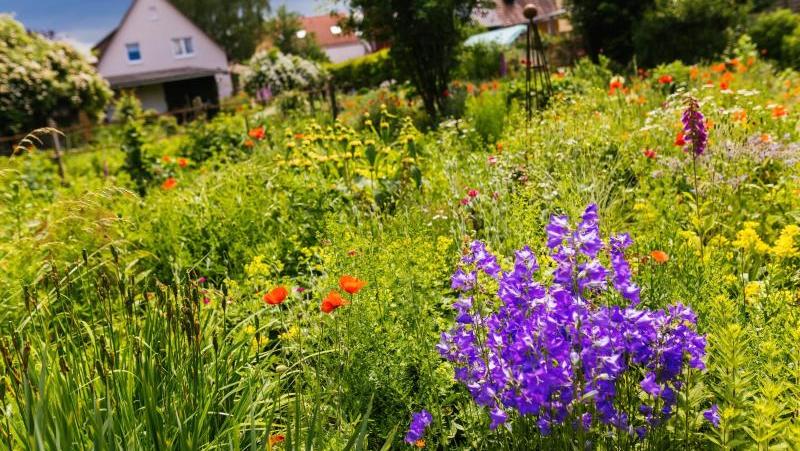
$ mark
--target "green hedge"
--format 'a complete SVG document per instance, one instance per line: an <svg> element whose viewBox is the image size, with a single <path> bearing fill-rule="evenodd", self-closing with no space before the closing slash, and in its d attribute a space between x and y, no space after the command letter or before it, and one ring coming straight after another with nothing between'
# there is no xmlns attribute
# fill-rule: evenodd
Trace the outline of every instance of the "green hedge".
<svg viewBox="0 0 800 451"><path fill-rule="evenodd" d="M356 89L374 87L378 86L385 81L393 79L399 81L399 76L389 55L389 49L384 49L379 51L365 56L352 59L339 63L329 65L327 68L330 73L337 88L344 89Z"/></svg>

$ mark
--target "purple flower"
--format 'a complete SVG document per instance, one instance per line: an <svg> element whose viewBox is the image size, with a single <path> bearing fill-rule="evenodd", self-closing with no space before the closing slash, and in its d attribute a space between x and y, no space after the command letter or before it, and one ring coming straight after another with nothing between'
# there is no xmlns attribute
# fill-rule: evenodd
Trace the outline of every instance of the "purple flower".
<svg viewBox="0 0 800 451"><path fill-rule="evenodd" d="M423 409L422 411L413 414L409 429L405 437L405 442L412 444L423 438L426 428L432 423L433 419L431 414L427 410Z"/></svg>
<svg viewBox="0 0 800 451"><path fill-rule="evenodd" d="M698 102L695 99L689 98L687 107L682 116L682 121L684 129L684 136L687 144L691 146L692 153L694 157L698 157L704 153L707 146L708 136L705 124L705 119L699 108Z"/></svg>
<svg viewBox="0 0 800 451"><path fill-rule="evenodd" d="M552 216L547 231L550 255L555 264L554 274L541 276L536 257L528 246L516 251L512 270L504 272L483 243L473 242L452 279L454 289L463 293L453 305L457 313L455 326L441 336L437 349L442 357L453 363L456 380L464 385L476 403L488 411L492 429L510 420L510 415L533 416L541 434L546 435L556 426L567 424L588 429L593 425L619 428L630 434L644 435L648 429L663 424L675 409L683 371L687 366L700 370L704 369L705 339L695 331L696 317L690 309L678 304L663 312L637 308L639 291L624 253L633 242L628 234L611 236L606 245L602 240L596 206L590 204L574 229L567 216ZM631 381L652 397L637 412L625 412L616 408L618 391L626 381ZM496 280L489 286L480 286L476 271L482 271ZM611 270L601 265L607 255ZM629 305L614 305L621 298ZM593 412L578 417L576 412ZM613 292L619 294L605 300Z"/></svg>
<svg viewBox="0 0 800 451"><path fill-rule="evenodd" d="M719 410L717 404L712 404L712 406L708 409L703 412L704 418L712 424L715 428L719 428L720 419Z"/></svg>

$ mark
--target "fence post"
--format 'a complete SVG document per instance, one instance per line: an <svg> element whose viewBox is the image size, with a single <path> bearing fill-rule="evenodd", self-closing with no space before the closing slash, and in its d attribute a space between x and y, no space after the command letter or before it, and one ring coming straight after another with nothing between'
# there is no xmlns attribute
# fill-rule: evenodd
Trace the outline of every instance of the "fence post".
<svg viewBox="0 0 800 451"><path fill-rule="evenodd" d="M334 121L336 121L338 114L338 107L336 102L335 89L333 82L329 82L327 88L328 86L328 91L331 107L332 116Z"/></svg>
<svg viewBox="0 0 800 451"><path fill-rule="evenodd" d="M56 131L56 126L55 122L52 118L48 120L48 125L51 129L51 136L53 140L54 146L54 159L57 165L58 169L58 173L61 180L62 185L66 185L66 175L61 146L60 140L57 132Z"/></svg>

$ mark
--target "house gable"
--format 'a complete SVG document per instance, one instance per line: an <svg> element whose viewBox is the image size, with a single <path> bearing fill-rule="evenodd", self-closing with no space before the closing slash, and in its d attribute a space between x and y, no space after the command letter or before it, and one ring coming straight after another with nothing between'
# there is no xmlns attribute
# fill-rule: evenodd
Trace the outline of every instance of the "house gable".
<svg viewBox="0 0 800 451"><path fill-rule="evenodd" d="M97 66L98 72L106 78L192 68L220 71L227 71L228 62L224 50L178 10L167 0L134 0L119 26L96 47L101 52ZM176 45L172 39L190 38L190 52L184 51L182 55L176 55ZM128 46L136 44L141 57L139 61L130 61Z"/></svg>

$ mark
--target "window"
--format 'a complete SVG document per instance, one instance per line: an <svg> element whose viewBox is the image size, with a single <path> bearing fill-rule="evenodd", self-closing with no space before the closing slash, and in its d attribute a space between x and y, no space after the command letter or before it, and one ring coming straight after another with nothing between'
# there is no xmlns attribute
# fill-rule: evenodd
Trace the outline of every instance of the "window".
<svg viewBox="0 0 800 451"><path fill-rule="evenodd" d="M139 43L126 43L127 58L130 63L137 63L141 62L142 58Z"/></svg>
<svg viewBox="0 0 800 451"><path fill-rule="evenodd" d="M173 49L173 53L175 57L188 57L194 55L194 51L193 42L191 37L187 37L183 38L172 38Z"/></svg>
<svg viewBox="0 0 800 451"><path fill-rule="evenodd" d="M334 25L330 27L330 30L333 35L338 35L342 34L342 29L341 27L337 25Z"/></svg>

